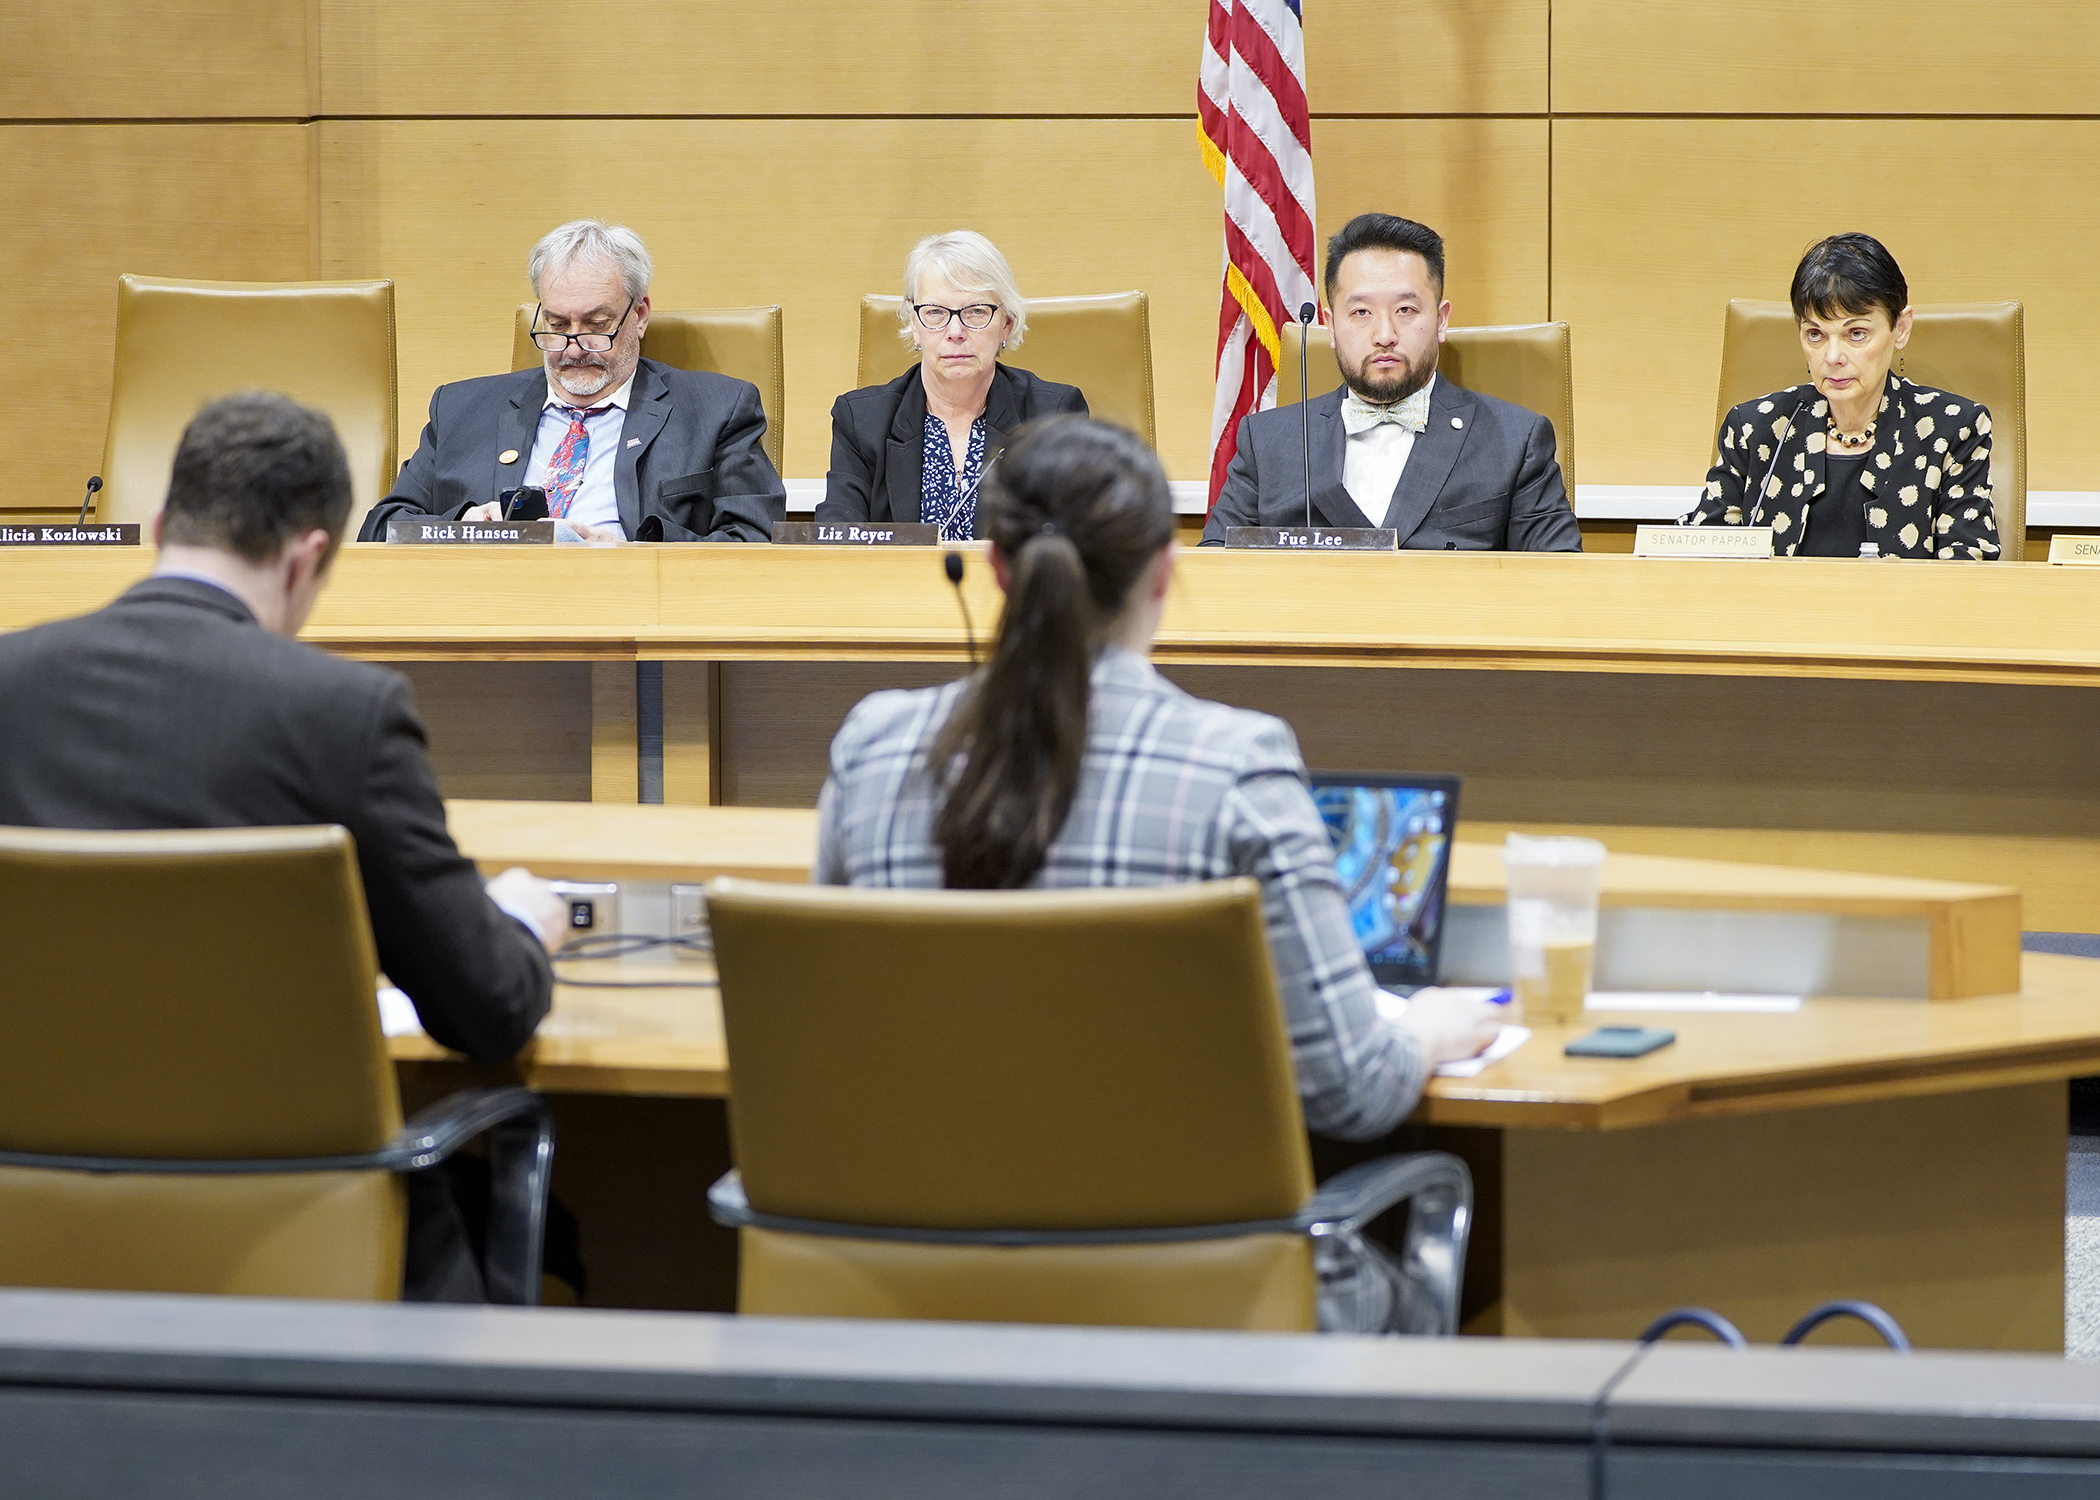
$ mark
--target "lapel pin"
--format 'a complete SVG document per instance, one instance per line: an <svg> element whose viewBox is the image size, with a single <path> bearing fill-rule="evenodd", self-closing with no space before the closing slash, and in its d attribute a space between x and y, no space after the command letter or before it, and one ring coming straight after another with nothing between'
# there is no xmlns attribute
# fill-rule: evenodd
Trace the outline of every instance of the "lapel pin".
<svg viewBox="0 0 2100 1500"><path fill-rule="evenodd" d="M499 463L508 465L516 462L520 456L518 450L508 448L499 454Z"/></svg>
<svg viewBox="0 0 2100 1500"><path fill-rule="evenodd" d="M641 438L636 437L627 439L626 447L630 448L640 446L641 442Z"/></svg>
<svg viewBox="0 0 2100 1500"><path fill-rule="evenodd" d="M1464 425L1462 418L1455 416L1451 418L1451 424L1454 429L1462 429Z"/></svg>

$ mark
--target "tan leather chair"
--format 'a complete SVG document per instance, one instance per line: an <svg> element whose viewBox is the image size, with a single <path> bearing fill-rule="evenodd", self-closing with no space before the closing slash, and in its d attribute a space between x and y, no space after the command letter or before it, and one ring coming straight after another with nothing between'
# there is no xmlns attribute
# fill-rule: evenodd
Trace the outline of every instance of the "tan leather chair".
<svg viewBox="0 0 2100 1500"><path fill-rule="evenodd" d="M95 518L104 522L145 522L164 503L175 451L185 427L204 404L223 395L257 389L279 392L329 415L347 452L353 485L353 504L346 535L354 536L365 514L390 488L397 474L397 391L393 283L388 280L296 283L190 281L127 275L119 277L114 379Z"/></svg>
<svg viewBox="0 0 2100 1500"><path fill-rule="evenodd" d="M1992 417L1991 488L2003 557L2021 561L2025 547L2027 475L2023 304L2010 302L1916 306L1911 341L1897 359L1896 372L1929 388L1941 389L1985 404ZM1734 405L1808 380L1794 313L1787 302L1735 299L1728 302L1714 433Z"/></svg>
<svg viewBox="0 0 2100 1500"><path fill-rule="evenodd" d="M1312 1234L1345 1233L1411 1196L1407 1265L1418 1332L1454 1332L1472 1194L1463 1162L1434 1153L1367 1163L1314 1190L1291 1053L1252 880L1138 889L979 893L849 889L717 880L708 893L734 1083L729 1108L737 1166L709 1195L716 1219L741 1227L740 1310L746 1313L1302 1330L1315 1326Z"/></svg>
<svg viewBox="0 0 2100 1500"><path fill-rule="evenodd" d="M457 1095L405 1125L375 1002L375 958L352 841L340 827L88 833L0 827L0 905L16 938L0 1025L0 1285L383 1300L401 1294L405 1191L398 1173L430 1167L486 1128L497 1128L488 1281L497 1300L535 1302L552 1131L542 1101L517 1087Z"/></svg>
<svg viewBox="0 0 2100 1500"><path fill-rule="evenodd" d="M1452 327L1438 358L1439 375L1466 389L1505 400L1547 417L1555 430L1557 459L1572 504L1575 484L1573 461L1575 439L1570 326L1562 321L1541 324ZM1328 327L1292 324L1281 329L1283 364L1278 379L1279 405L1297 404L1299 340L1307 334L1307 389L1315 398L1342 385Z"/></svg>
<svg viewBox="0 0 2100 1500"><path fill-rule="evenodd" d="M1044 379L1079 387L1093 417L1122 426L1156 447L1156 426L1147 293L1133 291L1115 294L1034 299L1028 301L1028 325L1022 348L1012 352L1011 362ZM870 296L861 299L857 388L886 383L917 362L918 357L898 334L901 297Z"/></svg>
<svg viewBox="0 0 2100 1500"><path fill-rule="evenodd" d="M784 343L782 307L776 306L689 310L652 310L640 354L678 369L716 373L748 381L758 388L768 427L760 443L777 471L784 473ZM542 363L543 355L530 338L534 304L522 304L517 311L514 330L513 370L522 370Z"/></svg>

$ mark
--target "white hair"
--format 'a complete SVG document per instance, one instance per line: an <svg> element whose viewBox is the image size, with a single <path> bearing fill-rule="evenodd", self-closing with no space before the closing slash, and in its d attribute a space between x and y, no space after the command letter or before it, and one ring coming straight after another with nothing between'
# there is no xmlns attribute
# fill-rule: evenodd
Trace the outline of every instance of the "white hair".
<svg viewBox="0 0 2100 1500"><path fill-rule="evenodd" d="M1008 261L986 237L968 229L927 236L914 246L907 257L904 275L904 301L899 310L901 338L912 339L913 307L918 301L918 287L929 272L940 275L960 290L986 294L1013 320L1004 345L1014 349L1022 343L1027 321L1027 303L1018 290Z"/></svg>
<svg viewBox="0 0 2100 1500"><path fill-rule="evenodd" d="M653 275L652 261L640 237L632 229L593 218L570 221L549 232L533 247L528 260L528 274L536 298L540 297L543 276L550 271L561 271L579 262L617 269L629 300L638 303L648 295Z"/></svg>

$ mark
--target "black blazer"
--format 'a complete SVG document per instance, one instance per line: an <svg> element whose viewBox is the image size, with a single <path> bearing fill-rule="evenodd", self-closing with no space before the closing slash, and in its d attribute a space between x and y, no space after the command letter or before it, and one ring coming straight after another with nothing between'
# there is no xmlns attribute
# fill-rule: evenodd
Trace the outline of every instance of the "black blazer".
<svg viewBox="0 0 2100 1500"><path fill-rule="evenodd" d="M825 497L815 512L816 520L920 522L925 420L928 409L920 368L916 365L887 384L855 390L839 397L834 405L832 456ZM1009 434L1026 420L1055 413L1089 414L1085 399L1076 387L1045 381L1026 370L996 365L985 408L987 463Z"/></svg>
<svg viewBox="0 0 2100 1500"><path fill-rule="evenodd" d="M339 824L353 835L380 965L413 1000L427 1032L442 1044L486 1062L508 1058L528 1039L550 1004L550 968L539 942L488 900L476 871L451 840L406 681L393 671L335 657L264 630L238 598L212 584L166 576L145 580L96 613L0 637L0 824L73 829L191 828Z"/></svg>
<svg viewBox="0 0 2100 1500"><path fill-rule="evenodd" d="M620 440L614 484L622 526L636 541L768 540L785 509L785 488L760 443L767 426L756 386L713 373L684 371L644 357L638 365ZM491 502L523 482L546 398L547 380L543 366L443 385L434 392L420 443L388 495L373 508L359 534L360 541L384 540L387 521L397 515L427 515L456 520L470 506Z"/></svg>
<svg viewBox="0 0 2100 1500"><path fill-rule="evenodd" d="M1580 533L1557 462L1554 430L1547 418L1508 402L1467 390L1439 375L1432 390L1426 429L1418 434L1384 520L1404 549L1581 551ZM1289 527L1307 524L1305 426L1309 425L1313 525L1364 529L1372 524L1343 484L1347 436L1340 412L1347 391L1339 388L1311 400L1309 413L1287 405L1243 417L1226 481L1203 532L1202 545L1223 545L1227 526Z"/></svg>

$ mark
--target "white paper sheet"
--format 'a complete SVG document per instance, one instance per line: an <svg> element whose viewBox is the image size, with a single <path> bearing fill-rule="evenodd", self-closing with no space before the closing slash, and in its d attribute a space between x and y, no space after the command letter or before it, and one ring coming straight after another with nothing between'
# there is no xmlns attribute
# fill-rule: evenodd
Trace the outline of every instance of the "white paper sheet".
<svg viewBox="0 0 2100 1500"><path fill-rule="evenodd" d="M383 984L377 991L377 1000L383 1033L389 1037L418 1034L422 1032L419 1018L410 998L399 988Z"/></svg>
<svg viewBox="0 0 2100 1500"><path fill-rule="evenodd" d="M1530 1028L1505 1023L1501 1026L1495 1039L1484 1052L1471 1059L1443 1064L1436 1071L1438 1077L1471 1077L1511 1054L1530 1039ZM1388 1019L1396 1021L1406 1013L1410 1000L1380 988L1376 998L1380 1013ZM1485 1000L1493 994L1506 992L1485 988L1473 989L1446 987L1438 992Z"/></svg>
<svg viewBox="0 0 2100 1500"><path fill-rule="evenodd" d="M1801 1009L1802 997L1798 995L1770 995L1709 992L1591 992L1586 1001L1586 1011L1639 1012L1700 1012L1793 1013Z"/></svg>

